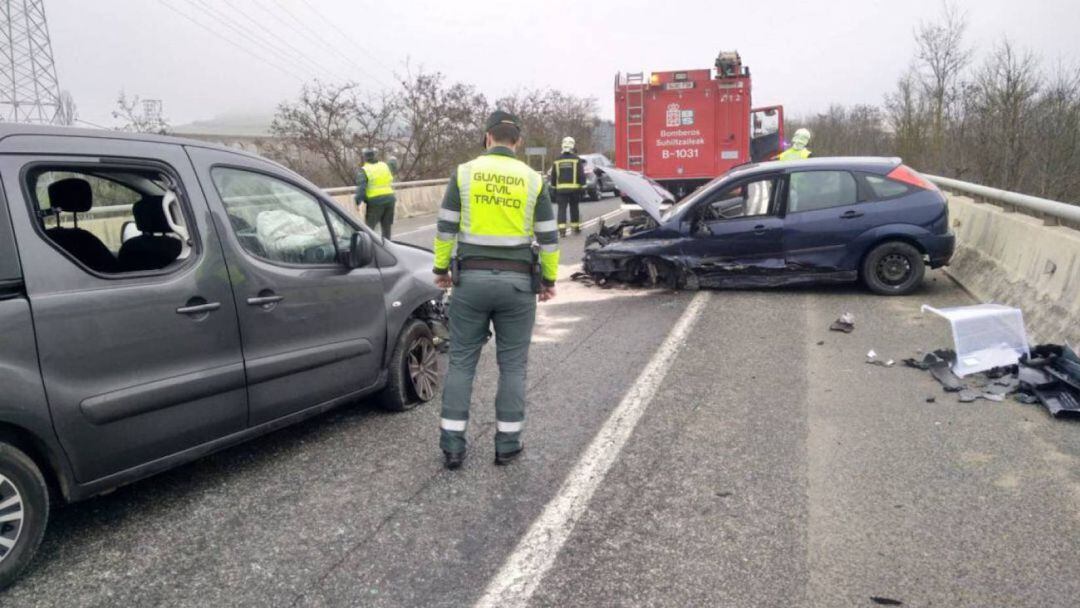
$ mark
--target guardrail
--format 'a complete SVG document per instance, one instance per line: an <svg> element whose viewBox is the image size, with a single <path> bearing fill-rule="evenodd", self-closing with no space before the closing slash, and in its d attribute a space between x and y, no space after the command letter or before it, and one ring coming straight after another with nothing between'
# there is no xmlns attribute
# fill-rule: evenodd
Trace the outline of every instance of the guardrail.
<svg viewBox="0 0 1080 608"><path fill-rule="evenodd" d="M395 190L402 190L412 188L446 185L450 179L443 178L441 179L422 180L403 182L396 182L392 185ZM332 196L336 196L354 194L356 190L356 186L329 188L322 189L326 194Z"/></svg>
<svg viewBox="0 0 1080 608"><path fill-rule="evenodd" d="M927 179L945 189L970 195L978 202L986 202L1001 205L1006 211L1021 212L1040 218L1048 225L1059 225L1066 224L1075 228L1080 226L1080 206L980 185L950 178L924 174Z"/></svg>

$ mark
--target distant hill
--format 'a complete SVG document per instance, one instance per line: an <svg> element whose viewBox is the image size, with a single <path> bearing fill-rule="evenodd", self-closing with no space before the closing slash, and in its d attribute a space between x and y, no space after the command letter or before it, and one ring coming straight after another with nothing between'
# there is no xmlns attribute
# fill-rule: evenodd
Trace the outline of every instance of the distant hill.
<svg viewBox="0 0 1080 608"><path fill-rule="evenodd" d="M232 113L220 115L210 119L195 121L185 124L172 127L171 131L177 135L190 134L253 136L264 136L269 135L269 128L272 121L272 115L255 113L249 114Z"/></svg>

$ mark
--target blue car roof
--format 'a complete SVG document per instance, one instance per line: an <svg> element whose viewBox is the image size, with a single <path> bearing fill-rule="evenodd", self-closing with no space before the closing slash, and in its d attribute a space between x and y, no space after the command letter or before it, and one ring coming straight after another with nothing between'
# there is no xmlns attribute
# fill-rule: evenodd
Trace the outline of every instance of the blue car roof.
<svg viewBox="0 0 1080 608"><path fill-rule="evenodd" d="M774 161L748 164L735 167L727 175L745 175L781 171L788 172L796 170L816 169L821 170L839 170L858 171L882 174L887 174L903 162L899 157L821 157L790 161Z"/></svg>

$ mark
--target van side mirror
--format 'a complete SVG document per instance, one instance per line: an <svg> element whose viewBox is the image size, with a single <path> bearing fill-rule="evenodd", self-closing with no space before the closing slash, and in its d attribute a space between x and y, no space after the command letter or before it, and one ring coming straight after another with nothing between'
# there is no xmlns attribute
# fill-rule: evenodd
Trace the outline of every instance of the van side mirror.
<svg viewBox="0 0 1080 608"><path fill-rule="evenodd" d="M349 269L360 268L369 265L373 260L375 255L374 244L370 236L366 232L358 231L353 233L350 239L350 245L348 251L341 252L342 258L341 263Z"/></svg>

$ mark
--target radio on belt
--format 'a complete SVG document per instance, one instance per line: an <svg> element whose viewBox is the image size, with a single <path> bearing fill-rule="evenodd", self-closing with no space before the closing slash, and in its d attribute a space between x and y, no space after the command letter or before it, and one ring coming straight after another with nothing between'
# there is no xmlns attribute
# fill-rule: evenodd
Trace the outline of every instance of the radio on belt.
<svg viewBox="0 0 1080 608"><path fill-rule="evenodd" d="M736 51L724 51L716 57L713 68L644 73L617 74L615 84L615 126L616 154L615 163L618 167L641 172L657 181L676 194L684 194L739 164L770 159L783 150L783 106L752 107L751 74Z"/></svg>

